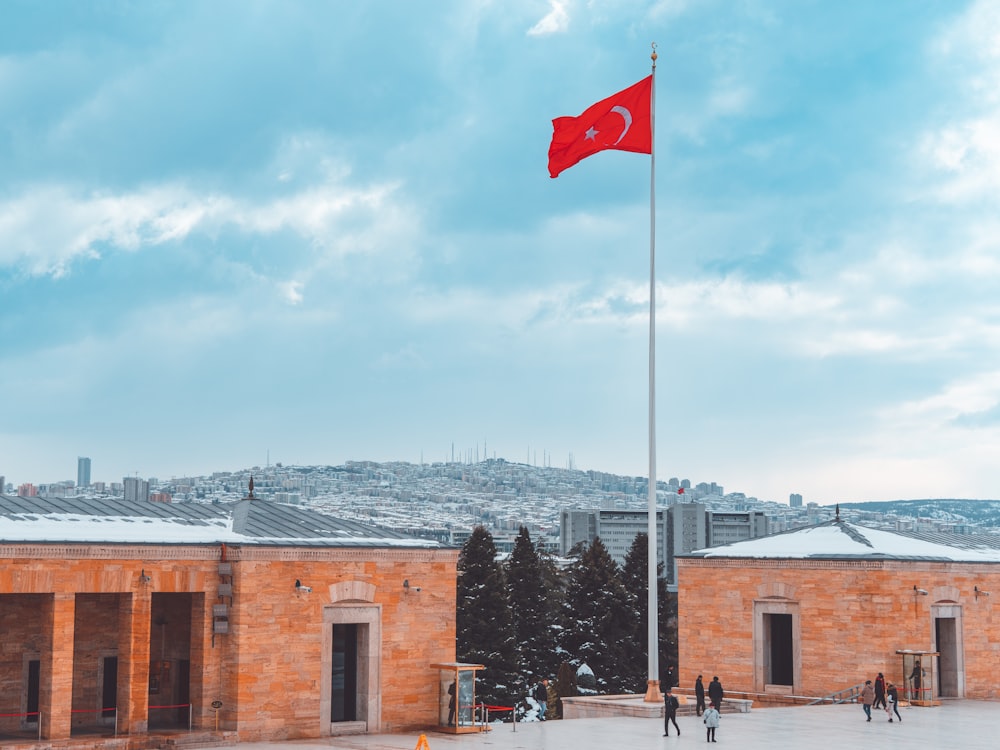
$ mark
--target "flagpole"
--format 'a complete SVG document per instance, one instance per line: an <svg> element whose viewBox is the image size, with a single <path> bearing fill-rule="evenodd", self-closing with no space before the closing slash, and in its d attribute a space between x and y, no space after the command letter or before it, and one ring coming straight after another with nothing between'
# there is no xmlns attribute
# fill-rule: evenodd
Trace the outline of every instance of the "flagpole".
<svg viewBox="0 0 1000 750"><path fill-rule="evenodd" d="M648 498L648 596L647 600L648 624L648 682L644 702L658 702L662 700L660 689L658 657L657 561L658 557L656 503L657 495L655 421L655 100L656 44L654 41L651 54L652 70L650 114L650 155L650 291L649 314L649 381L648 430L649 459Z"/></svg>

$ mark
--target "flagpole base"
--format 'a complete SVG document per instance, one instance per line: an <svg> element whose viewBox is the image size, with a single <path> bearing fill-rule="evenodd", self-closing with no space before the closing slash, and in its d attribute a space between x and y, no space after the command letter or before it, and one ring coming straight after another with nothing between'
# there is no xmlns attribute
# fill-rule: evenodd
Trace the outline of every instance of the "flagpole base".
<svg viewBox="0 0 1000 750"><path fill-rule="evenodd" d="M659 680L648 680L647 689L646 693L644 697L644 702L653 703L658 703L663 701L663 696L660 691L659 687L660 683Z"/></svg>

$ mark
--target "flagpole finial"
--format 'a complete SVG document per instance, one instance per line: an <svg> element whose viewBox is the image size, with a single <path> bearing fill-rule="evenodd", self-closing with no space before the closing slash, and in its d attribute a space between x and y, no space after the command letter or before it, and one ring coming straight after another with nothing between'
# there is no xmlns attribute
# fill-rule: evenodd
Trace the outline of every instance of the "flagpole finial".
<svg viewBox="0 0 1000 750"><path fill-rule="evenodd" d="M655 68L656 61L658 57L656 50L657 50L657 46L656 42L652 42L651 45L652 48L651 59L653 63L653 67Z"/></svg>

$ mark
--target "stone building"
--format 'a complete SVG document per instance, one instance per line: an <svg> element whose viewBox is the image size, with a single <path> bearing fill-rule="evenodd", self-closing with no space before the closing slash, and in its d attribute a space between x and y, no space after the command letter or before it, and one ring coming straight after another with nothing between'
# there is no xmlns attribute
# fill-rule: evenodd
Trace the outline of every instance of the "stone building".
<svg viewBox="0 0 1000 750"><path fill-rule="evenodd" d="M859 526L837 519L809 527L678 556L678 634L681 687L692 686L697 675L720 676L726 691L822 697L874 678L879 671L898 686L901 695L931 701L941 697L1000 699L1000 537L892 532ZM920 676L913 680L913 666L920 666Z"/></svg>
<svg viewBox="0 0 1000 750"><path fill-rule="evenodd" d="M389 732L439 724L439 674L430 664L455 661L456 549L254 498L221 505L0 497L0 734L61 740L83 732L128 735L139 748L142 736L163 729L220 730L241 741L320 737L349 732Z"/></svg>

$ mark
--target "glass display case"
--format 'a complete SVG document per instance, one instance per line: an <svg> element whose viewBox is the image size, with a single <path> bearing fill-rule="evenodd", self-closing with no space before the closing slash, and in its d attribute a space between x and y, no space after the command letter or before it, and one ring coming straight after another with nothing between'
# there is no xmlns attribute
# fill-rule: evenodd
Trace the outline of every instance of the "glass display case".
<svg viewBox="0 0 1000 750"><path fill-rule="evenodd" d="M935 664L940 652L912 650L896 650L896 654L902 657L902 676L901 689L898 689L900 701L907 700L911 705L924 706L933 706L940 705L936 691Z"/></svg>
<svg viewBox="0 0 1000 750"><path fill-rule="evenodd" d="M485 725L481 713L476 710L476 672L485 668L482 664L455 663L431 664L431 668L438 670L438 693L439 697L438 730L456 734L483 731Z"/></svg>

